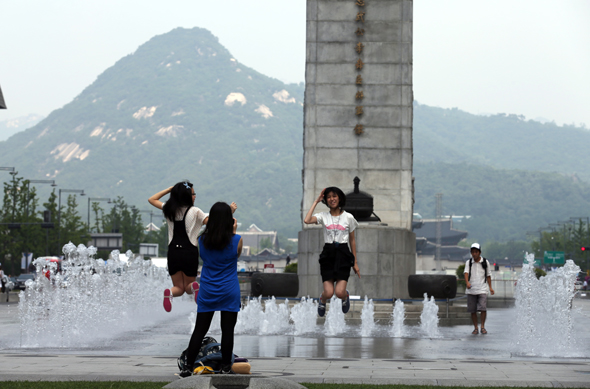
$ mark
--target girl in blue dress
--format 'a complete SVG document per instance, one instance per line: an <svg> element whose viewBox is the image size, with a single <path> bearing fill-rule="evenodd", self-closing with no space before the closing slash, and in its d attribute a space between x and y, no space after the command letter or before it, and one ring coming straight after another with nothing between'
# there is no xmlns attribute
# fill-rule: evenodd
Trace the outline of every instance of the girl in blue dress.
<svg viewBox="0 0 590 389"><path fill-rule="evenodd" d="M203 261L200 289L197 300L197 316L195 325L186 354L186 368L179 373L183 377L191 375L194 363L204 338L208 331L215 311L221 311L221 328L222 334L221 343L222 363L221 374L233 374L231 363L233 354L234 330L240 308L240 291L237 273L237 262L242 250L243 242L241 236L236 234L237 222L232 215L232 208L224 202L217 202L211 208L205 232L199 239L200 254Z"/></svg>

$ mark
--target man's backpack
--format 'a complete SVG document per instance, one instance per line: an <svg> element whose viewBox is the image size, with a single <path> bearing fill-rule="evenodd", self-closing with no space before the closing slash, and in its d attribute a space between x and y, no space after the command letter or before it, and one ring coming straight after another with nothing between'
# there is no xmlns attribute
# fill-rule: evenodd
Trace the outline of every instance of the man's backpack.
<svg viewBox="0 0 590 389"><path fill-rule="evenodd" d="M484 269L484 282L486 281L488 276L487 269L487 263L488 263L486 258L482 257L482 266ZM469 270L468 281L470 281L472 272L473 257L471 257L469 261Z"/></svg>

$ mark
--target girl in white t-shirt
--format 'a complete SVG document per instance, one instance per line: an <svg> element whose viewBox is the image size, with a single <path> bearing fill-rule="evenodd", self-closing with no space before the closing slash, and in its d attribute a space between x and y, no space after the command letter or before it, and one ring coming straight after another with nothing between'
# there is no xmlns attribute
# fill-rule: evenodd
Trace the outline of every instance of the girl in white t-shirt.
<svg viewBox="0 0 590 389"><path fill-rule="evenodd" d="M332 297L335 291L337 297L343 300L342 309L345 314L350 309L349 293L346 289L351 267L360 279L361 276L356 257L356 246L355 233L358 223L352 215L341 208L345 206L346 198L343 192L338 187L330 187L324 189L315 201L304 219L305 224L322 224L324 228L324 238L325 244L319 260L323 286L323 291L319 299L318 312L319 316L324 317L326 306L326 301ZM319 202L326 204L330 208L329 212L313 213Z"/></svg>

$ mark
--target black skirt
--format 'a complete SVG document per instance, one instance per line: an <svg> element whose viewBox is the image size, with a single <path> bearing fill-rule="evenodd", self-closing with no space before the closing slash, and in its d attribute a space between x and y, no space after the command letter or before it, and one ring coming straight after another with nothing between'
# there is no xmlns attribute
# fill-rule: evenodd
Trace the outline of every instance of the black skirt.
<svg viewBox="0 0 590 389"><path fill-rule="evenodd" d="M332 243L330 244L326 243L319 258L320 270L322 278L322 282L329 281L336 281L341 280L348 281L351 269L354 265L355 259L349 248L347 243L336 244Z"/></svg>
<svg viewBox="0 0 590 389"><path fill-rule="evenodd" d="M198 273L199 261L199 252L198 247L193 246L183 250L169 247L167 259L168 271L171 276L180 271L182 271L187 277L196 277Z"/></svg>

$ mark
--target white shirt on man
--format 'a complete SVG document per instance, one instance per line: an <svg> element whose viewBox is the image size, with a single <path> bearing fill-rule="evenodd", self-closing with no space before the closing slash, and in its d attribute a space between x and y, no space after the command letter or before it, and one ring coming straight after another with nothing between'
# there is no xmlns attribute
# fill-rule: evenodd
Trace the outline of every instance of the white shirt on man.
<svg viewBox="0 0 590 389"><path fill-rule="evenodd" d="M471 276L469 281L472 287L466 290L466 294L478 295L481 294L489 294L489 289L486 277L486 271L483 267L482 263L485 260L487 265L487 276L490 276L490 263L482 257L478 262L472 259L466 261L464 273L468 274L470 273L469 264L471 260L473 260L471 271Z"/></svg>
<svg viewBox="0 0 590 389"><path fill-rule="evenodd" d="M325 243L348 243L349 239L349 234L355 230L359 225L354 216L344 210L340 216L333 216L328 212L323 212L312 215L317 218L317 224L320 224L324 226L324 239Z"/></svg>

